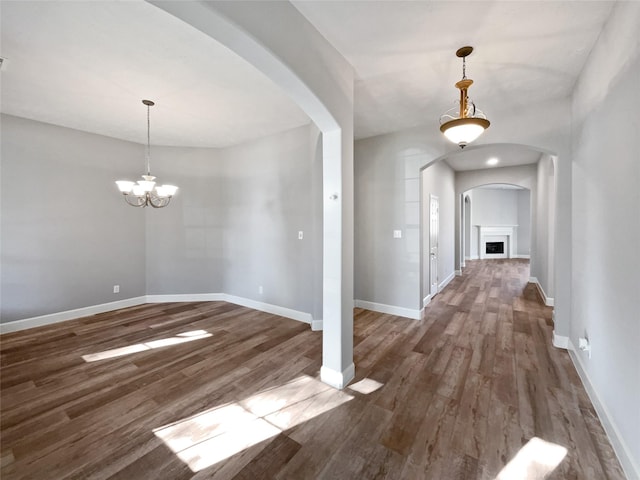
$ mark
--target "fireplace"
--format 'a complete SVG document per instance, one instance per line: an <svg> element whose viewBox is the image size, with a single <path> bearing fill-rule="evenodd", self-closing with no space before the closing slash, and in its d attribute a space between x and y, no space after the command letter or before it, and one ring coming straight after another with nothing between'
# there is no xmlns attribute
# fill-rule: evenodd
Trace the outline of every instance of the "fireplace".
<svg viewBox="0 0 640 480"><path fill-rule="evenodd" d="M500 241L501 242L492 242L488 241L485 245L486 245L486 254L504 254L504 242Z"/></svg>
<svg viewBox="0 0 640 480"><path fill-rule="evenodd" d="M478 257L481 259L513 258L517 243L517 238L516 231L517 225L477 225L478 231Z"/></svg>

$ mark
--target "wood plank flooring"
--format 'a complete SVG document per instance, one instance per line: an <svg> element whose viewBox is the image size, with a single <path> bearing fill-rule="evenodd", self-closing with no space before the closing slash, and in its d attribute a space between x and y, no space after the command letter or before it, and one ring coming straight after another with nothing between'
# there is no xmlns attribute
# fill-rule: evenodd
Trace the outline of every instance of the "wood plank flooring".
<svg viewBox="0 0 640 480"><path fill-rule="evenodd" d="M181 303L145 305L1 336L1 479L353 479L624 479L623 473L567 353L551 347L551 310L541 304L533 285L527 285L528 263L522 260L471 261L464 273L433 299L421 321L355 309L354 349L357 377L347 389L337 391L319 382L322 334L301 323L223 302ZM569 452L549 475L544 464L556 457L560 445ZM534 461L521 464L511 460L532 451Z"/></svg>

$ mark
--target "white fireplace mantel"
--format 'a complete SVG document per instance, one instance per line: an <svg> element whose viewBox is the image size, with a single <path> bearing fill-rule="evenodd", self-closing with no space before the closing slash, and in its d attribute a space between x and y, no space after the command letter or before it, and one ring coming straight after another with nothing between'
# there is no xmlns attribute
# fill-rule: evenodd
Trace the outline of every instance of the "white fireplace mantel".
<svg viewBox="0 0 640 480"><path fill-rule="evenodd" d="M489 258L504 258L503 254L498 254L494 255L490 254L486 254L486 247L487 237L503 237L506 244L505 252L506 258L513 258L515 249L516 239L516 233L518 225L475 225L478 229L478 253L480 259Z"/></svg>

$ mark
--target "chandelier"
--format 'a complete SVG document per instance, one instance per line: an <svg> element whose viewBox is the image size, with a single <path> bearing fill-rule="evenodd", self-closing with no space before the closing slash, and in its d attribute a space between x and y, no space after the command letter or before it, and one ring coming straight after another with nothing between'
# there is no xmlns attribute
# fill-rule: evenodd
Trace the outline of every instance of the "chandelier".
<svg viewBox="0 0 640 480"><path fill-rule="evenodd" d="M150 107L154 105L154 102L150 100L142 100L142 103L147 106L147 135L146 158L146 175L142 175L143 180L139 180L136 182L125 180L120 180L115 182L129 205L136 207L145 207L150 206L154 208L162 208L168 205L172 197L179 188L172 185L164 185L156 186L155 181L156 177L151 175L150 170Z"/></svg>
<svg viewBox="0 0 640 480"><path fill-rule="evenodd" d="M473 84L473 80L466 78L466 57L473 52L473 47L469 46L465 46L456 51L456 56L463 59L462 79L454 85L460 90L460 97L459 106L451 109L443 114L440 118L440 131L451 141L457 144L462 148L476 139L489 127L490 123L482 111L478 109L468 96L467 91L469 87Z"/></svg>

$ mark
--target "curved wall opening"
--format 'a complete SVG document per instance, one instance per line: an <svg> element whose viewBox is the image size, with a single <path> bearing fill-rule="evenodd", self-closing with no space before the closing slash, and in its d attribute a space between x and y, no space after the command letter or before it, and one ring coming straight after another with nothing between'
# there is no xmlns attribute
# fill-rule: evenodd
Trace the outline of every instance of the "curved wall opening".
<svg viewBox="0 0 640 480"><path fill-rule="evenodd" d="M455 228L454 240L448 244L440 242L439 249L441 255L453 251L455 261L443 275L446 280L453 275L460 274L467 258L475 258L471 248L479 243L474 231L478 223L473 217L475 203L472 191L477 188L491 185L512 186L520 190L522 215L526 218L526 196L528 191L529 215L529 229L523 228L523 235L530 240L522 242L512 255L530 259L530 281L537 284L546 305L554 305L555 249L555 201L557 188L556 169L557 155L545 149L526 145L503 143L490 145L473 146L435 158L421 168L421 231L422 235L420 260L422 305L427 304L429 299L425 295L425 279L429 278L429 262L425 260L425 254L428 250L429 226L428 220L429 197L433 189L429 175L436 170L450 172L454 179L453 195L439 204L441 209L447 209L446 202L453 202L449 207L453 212ZM486 164L490 158L498 158L498 164L493 166ZM433 169L436 164L441 167Z"/></svg>

